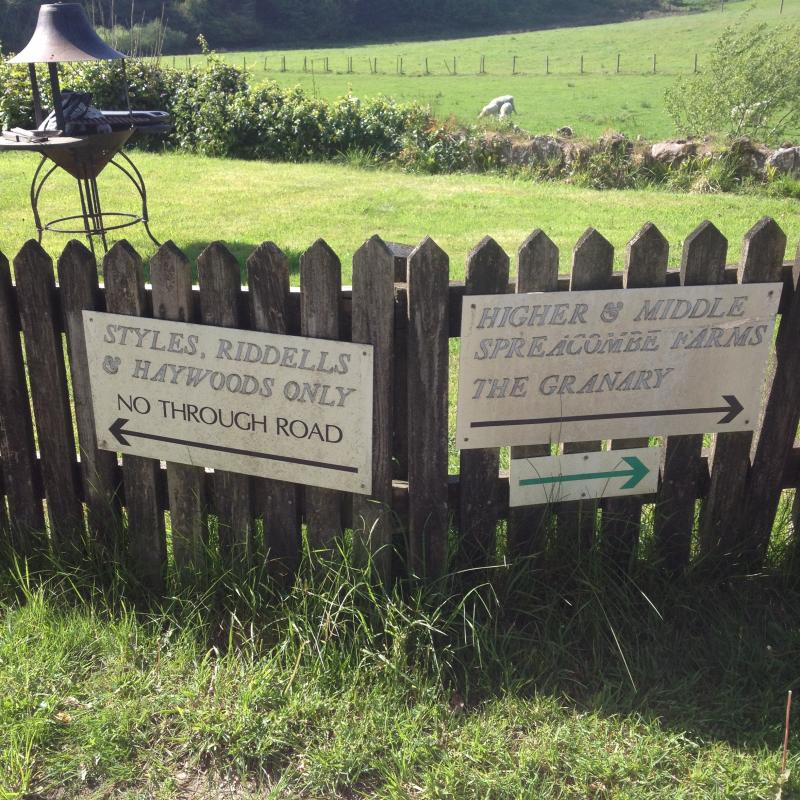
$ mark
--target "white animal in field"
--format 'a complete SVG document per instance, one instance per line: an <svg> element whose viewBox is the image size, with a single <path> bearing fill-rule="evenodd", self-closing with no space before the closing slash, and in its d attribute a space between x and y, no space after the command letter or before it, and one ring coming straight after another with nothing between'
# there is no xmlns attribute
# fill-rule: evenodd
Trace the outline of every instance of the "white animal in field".
<svg viewBox="0 0 800 800"><path fill-rule="evenodd" d="M499 114L500 118L504 118L510 116L514 109L512 104L507 102L501 106Z"/></svg>
<svg viewBox="0 0 800 800"><path fill-rule="evenodd" d="M514 98L510 95L504 95L493 99L483 108L478 116L480 118L489 115L499 115L504 104L510 104L512 112L516 112L514 105Z"/></svg>

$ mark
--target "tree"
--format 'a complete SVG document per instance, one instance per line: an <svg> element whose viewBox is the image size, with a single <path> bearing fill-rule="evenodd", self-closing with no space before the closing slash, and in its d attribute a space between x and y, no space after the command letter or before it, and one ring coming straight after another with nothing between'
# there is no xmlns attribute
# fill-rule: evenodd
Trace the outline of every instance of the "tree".
<svg viewBox="0 0 800 800"><path fill-rule="evenodd" d="M717 41L702 72L680 80L665 93L666 108L681 133L696 135L715 133L732 137L745 135L764 141L774 141L800 126L800 47L800 29L793 25L769 28L765 23L752 28L744 18L739 24L728 28Z"/></svg>

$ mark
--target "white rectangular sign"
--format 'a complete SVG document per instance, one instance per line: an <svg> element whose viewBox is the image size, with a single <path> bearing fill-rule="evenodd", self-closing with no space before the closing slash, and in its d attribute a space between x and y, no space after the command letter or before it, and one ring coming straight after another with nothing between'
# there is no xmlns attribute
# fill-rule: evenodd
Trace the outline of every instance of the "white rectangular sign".
<svg viewBox="0 0 800 800"><path fill-rule="evenodd" d="M753 430L757 422L763 383L782 284L757 284L472 296L463 297L457 428L457 445L462 449L659 435Z"/></svg>
<svg viewBox="0 0 800 800"><path fill-rule="evenodd" d="M512 460L510 475L510 506L514 507L617 496L648 494L656 492L658 487L659 468L663 448L638 448L632 449L585 453Z"/></svg>
<svg viewBox="0 0 800 800"><path fill-rule="evenodd" d="M365 494L371 492L373 360L372 346L86 311L83 315L98 447L157 459Z"/></svg>

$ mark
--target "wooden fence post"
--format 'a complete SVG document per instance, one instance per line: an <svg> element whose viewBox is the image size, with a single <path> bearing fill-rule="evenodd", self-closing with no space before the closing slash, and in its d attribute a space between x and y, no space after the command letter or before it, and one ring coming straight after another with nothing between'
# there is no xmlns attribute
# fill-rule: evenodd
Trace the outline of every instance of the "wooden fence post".
<svg viewBox="0 0 800 800"><path fill-rule="evenodd" d="M205 489L205 473L203 468L175 463L167 463L167 477L172 543L173 557L177 573L188 577L204 566L207 540ZM154 318L183 322L195 322L192 295L192 268L188 258L169 240L162 245L150 261L153 314Z"/></svg>
<svg viewBox="0 0 800 800"><path fill-rule="evenodd" d="M703 434L669 436L666 440L662 481L655 513L654 547L656 558L669 573L681 572L688 565L694 522L703 438ZM686 240L683 249L680 280L682 286L698 286L723 283L728 241L711 222L705 221L694 230Z"/></svg>
<svg viewBox="0 0 800 800"><path fill-rule="evenodd" d="M738 525L738 538L745 543L745 560L750 567L758 567L766 554L781 493L781 478L790 451L793 445L800 416L800 346L800 247L798 247L793 275L793 293L791 301L782 316L775 347L775 371L771 390L766 406L747 484L744 506Z"/></svg>
<svg viewBox="0 0 800 800"><path fill-rule="evenodd" d="M607 564L616 566L623 574L628 571L636 555L641 520L642 502L638 496L608 498L603 505L603 531L602 548ZM668 264L669 244L654 224L648 223L627 243L623 284L625 288L639 288L660 287L665 285ZM649 437L612 440L611 449L627 449L648 447Z"/></svg>
<svg viewBox="0 0 800 800"><path fill-rule="evenodd" d="M112 537L121 532L121 517L118 512L121 504L120 489L116 475L116 454L98 449L94 420L89 372L83 323L83 310L104 310L104 304L99 292L97 266L94 255L79 241L73 240L68 243L58 261L58 272L61 295L61 302L69 354L69 361L80 452L84 497L87 506L89 529L95 541L113 552L121 543Z"/></svg>
<svg viewBox="0 0 800 800"><path fill-rule="evenodd" d="M449 381L448 312L449 262L447 255L429 236L410 255L408 270L408 297L409 319L408 346L409 529L408 534L409 573L421 577L437 577L446 570L448 555L448 385Z"/></svg>
<svg viewBox="0 0 800 800"><path fill-rule="evenodd" d="M354 342L373 345L374 360L372 440L372 496L353 495L353 523L354 545L363 557L368 552L377 574L385 584L391 579L392 547L392 453L394 321L394 290L395 258L380 237L374 236L353 255L352 338Z"/></svg>
<svg viewBox="0 0 800 800"><path fill-rule="evenodd" d="M518 250L517 293L558 291L559 250L542 230L537 229L523 243ZM544 552L546 533L552 510L549 506L526 506L509 509L508 530L508 550L510 558L518 558L539 555ZM510 455L512 459L532 458L550 455L550 444L511 447Z"/></svg>
<svg viewBox="0 0 800 800"><path fill-rule="evenodd" d="M159 504L158 489L159 464L157 460L131 455L123 455L123 475L128 522L127 546L128 558L133 574L148 588L156 592L163 591L166 566L166 550L164 516ZM113 245L104 258L103 264L107 311L111 313L139 316L149 316L145 292L143 265L139 256L126 240Z"/></svg>
<svg viewBox="0 0 800 800"><path fill-rule="evenodd" d="M17 297L37 433L53 548L55 552L70 557L76 555L83 543L84 517L76 476L77 471L76 450L67 390L65 362L60 330L60 321L56 305L54 272L52 260L36 241L29 240L13 261L17 285Z"/></svg>
<svg viewBox="0 0 800 800"><path fill-rule="evenodd" d="M700 520L699 535L699 549L701 557L718 556L730 561L741 555L745 543L737 539L738 527L750 464L750 457L753 435L750 431L717 434L711 457L711 480L710 487ZM741 284L780 281L782 264L786 246L786 235L770 217L764 217L745 236L738 278Z"/></svg>
<svg viewBox="0 0 800 800"><path fill-rule="evenodd" d="M496 490L499 474L500 448L463 449L460 453L460 491L459 496L457 569L468 569L487 566L495 555L498 514ZM467 257L465 295L505 294L508 290L509 278L509 257L491 237L485 237Z"/></svg>
<svg viewBox="0 0 800 800"><path fill-rule="evenodd" d="M4 475L4 488L8 503L10 530L14 547L21 556L30 555L44 543L45 528L43 508L38 485L38 466L34 442L32 421L21 346L19 322L8 259L0 252L0 373L4 377L0 381L0 458Z"/></svg>
<svg viewBox="0 0 800 800"><path fill-rule="evenodd" d="M339 317L339 299L341 292L341 267L339 258L324 240L319 239L300 256L301 305L301 332L303 336L326 339L337 340L340 334ZM333 551L333 541L342 533L341 493L336 490L316 487L305 487L305 512L308 546L310 551L320 550Z"/></svg>
<svg viewBox="0 0 800 800"><path fill-rule="evenodd" d="M295 573L300 562L301 550L301 529L297 485L286 481L264 479L255 482L255 506L262 511L265 545L269 559L278 577L287 578ZM289 325L290 271L287 257L273 242L264 242L247 259L250 317L252 329L277 334L287 334Z"/></svg>
<svg viewBox="0 0 800 800"><path fill-rule="evenodd" d="M220 556L226 566L241 565L250 561L253 549L253 525L251 477L222 470L216 470L213 479L213 505L217 513ZM197 262L201 304L201 317L204 324L236 329L243 324L239 303L241 288L241 272L237 260L221 242L213 242L198 257Z"/></svg>
<svg viewBox="0 0 800 800"><path fill-rule="evenodd" d="M608 289L613 268L614 251L612 246L596 229L590 228L582 235L574 249L570 285L570 291L597 290ZM559 538L563 535L574 544L580 554L585 554L593 546L598 505L597 500L583 500L575 502L562 504L557 513ZM602 441L566 442L563 448L564 454L594 452L602 450Z"/></svg>

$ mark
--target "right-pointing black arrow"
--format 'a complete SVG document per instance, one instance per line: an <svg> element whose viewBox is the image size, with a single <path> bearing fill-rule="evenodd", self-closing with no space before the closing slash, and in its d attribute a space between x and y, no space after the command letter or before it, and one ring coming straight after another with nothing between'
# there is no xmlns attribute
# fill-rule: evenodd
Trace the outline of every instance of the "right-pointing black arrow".
<svg viewBox="0 0 800 800"><path fill-rule="evenodd" d="M625 419L634 418L726 413L716 424L726 424L731 422L743 411L743 407L735 395L722 395L726 405L714 407L671 409L664 409L628 412L620 411L597 414L590 414L527 419L474 421L470 423L470 428L497 427L549 424L569 422L592 421L608 419Z"/></svg>

